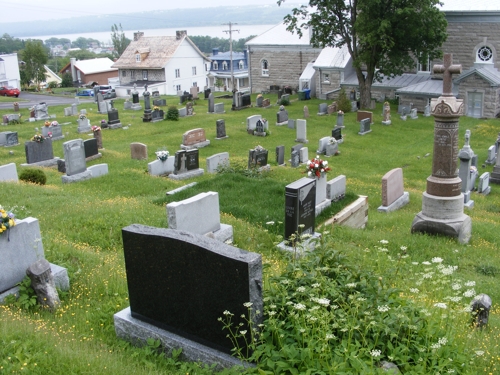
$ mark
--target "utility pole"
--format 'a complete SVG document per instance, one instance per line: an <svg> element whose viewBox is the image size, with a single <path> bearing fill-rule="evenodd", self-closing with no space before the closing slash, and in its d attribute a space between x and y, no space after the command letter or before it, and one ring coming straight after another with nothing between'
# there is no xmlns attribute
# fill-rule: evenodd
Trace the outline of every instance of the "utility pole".
<svg viewBox="0 0 500 375"><path fill-rule="evenodd" d="M233 23L229 22L229 23L223 25L227 25L229 26L229 30L222 31L229 34L230 46L230 59L231 73L231 77L232 93L236 92L234 81L233 63L232 46L232 33L235 32L239 32L239 30L233 30L232 27L233 25L237 25L237 23Z"/></svg>

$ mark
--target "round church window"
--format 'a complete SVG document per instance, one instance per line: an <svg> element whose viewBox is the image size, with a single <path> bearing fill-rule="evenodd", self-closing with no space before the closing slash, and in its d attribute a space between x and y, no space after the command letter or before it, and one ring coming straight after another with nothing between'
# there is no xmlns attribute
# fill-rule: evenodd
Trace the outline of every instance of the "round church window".
<svg viewBox="0 0 500 375"><path fill-rule="evenodd" d="M492 51L490 47L484 46L478 50L478 58L482 61L488 61L492 59Z"/></svg>

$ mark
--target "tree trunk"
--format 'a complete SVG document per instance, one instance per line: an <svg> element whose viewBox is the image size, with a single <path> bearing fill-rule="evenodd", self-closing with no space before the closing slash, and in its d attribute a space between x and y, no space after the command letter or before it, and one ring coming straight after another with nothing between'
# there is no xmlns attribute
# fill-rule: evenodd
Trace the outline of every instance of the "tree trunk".
<svg viewBox="0 0 500 375"><path fill-rule="evenodd" d="M369 77L372 75L365 77L361 69L362 68L356 68L356 74L358 79L360 96L360 109L370 109L371 105L371 90L372 82Z"/></svg>

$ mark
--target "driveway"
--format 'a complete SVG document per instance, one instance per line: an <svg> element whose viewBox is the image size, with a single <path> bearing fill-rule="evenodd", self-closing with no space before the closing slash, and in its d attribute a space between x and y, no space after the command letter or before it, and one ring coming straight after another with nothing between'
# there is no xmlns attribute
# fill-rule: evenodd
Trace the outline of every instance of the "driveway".
<svg viewBox="0 0 500 375"><path fill-rule="evenodd" d="M36 104L44 102L49 106L71 104L75 102L75 96L69 96L65 97L52 95L35 94L27 92L21 92L18 103L21 108L29 108ZM2 102L0 105L0 109L13 109L13 102ZM93 98L79 97L80 103L92 103L94 102Z"/></svg>

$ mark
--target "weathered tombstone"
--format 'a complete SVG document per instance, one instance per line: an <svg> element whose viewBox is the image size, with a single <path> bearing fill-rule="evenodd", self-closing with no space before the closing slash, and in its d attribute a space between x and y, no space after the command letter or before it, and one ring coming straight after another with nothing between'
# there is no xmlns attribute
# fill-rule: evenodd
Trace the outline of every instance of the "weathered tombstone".
<svg viewBox="0 0 500 375"><path fill-rule="evenodd" d="M333 137L329 139L329 143L326 144L325 151L325 156L329 156L338 155L338 153L339 155L338 146L340 142L335 140Z"/></svg>
<svg viewBox="0 0 500 375"><path fill-rule="evenodd" d="M305 163L309 160L308 153L308 147L302 147L299 151L299 163Z"/></svg>
<svg viewBox="0 0 500 375"><path fill-rule="evenodd" d="M326 190L326 198L332 201L339 201L345 197L346 189L346 175L340 175L331 180L327 181Z"/></svg>
<svg viewBox="0 0 500 375"><path fill-rule="evenodd" d="M279 165L285 165L284 158L285 146L281 145L276 147L276 163Z"/></svg>
<svg viewBox="0 0 500 375"><path fill-rule="evenodd" d="M130 146L131 158L137 160L144 160L148 159L148 154L147 145L138 142L134 142L130 144Z"/></svg>
<svg viewBox="0 0 500 375"><path fill-rule="evenodd" d="M373 123L373 113L369 111L357 111L357 121L359 122L364 119L367 119L367 117L370 121L370 123Z"/></svg>
<svg viewBox="0 0 500 375"><path fill-rule="evenodd" d="M192 116L194 115L193 102L187 102L186 105L186 116Z"/></svg>
<svg viewBox="0 0 500 375"><path fill-rule="evenodd" d="M464 197L464 206L468 208L474 208L474 201L470 199L471 192L470 188L471 182L471 164L472 158L474 154L469 144L470 138L470 130L466 130L465 137L465 144L463 148L458 152L458 157L460 161L459 170L459 177L461 180L461 191Z"/></svg>
<svg viewBox="0 0 500 375"><path fill-rule="evenodd" d="M496 184L500 184L500 153L499 151L496 155L496 162L492 172L490 176L490 180L491 182Z"/></svg>
<svg viewBox="0 0 500 375"><path fill-rule="evenodd" d="M81 113L79 117L77 120L78 125L77 132L80 133L86 133L90 131L91 130L90 123L90 122L86 115L82 114Z"/></svg>
<svg viewBox="0 0 500 375"><path fill-rule="evenodd" d="M229 159L229 153L227 152L222 152L224 153L219 153L206 158L206 161L207 173L215 173L221 168L225 168L229 167L230 164Z"/></svg>
<svg viewBox="0 0 500 375"><path fill-rule="evenodd" d="M4 165L0 165L0 181L4 181L19 182L16 165L15 163L11 163Z"/></svg>
<svg viewBox="0 0 500 375"><path fill-rule="evenodd" d="M58 308L60 304L60 301L52 273L50 263L45 259L40 259L30 265L26 271L27 276L31 279L31 285L37 296L37 303L43 307L47 307L52 311Z"/></svg>
<svg viewBox="0 0 500 375"><path fill-rule="evenodd" d="M108 111L108 104L104 99L103 94L100 92L98 92L96 98L97 98L98 112L101 114L106 114Z"/></svg>
<svg viewBox="0 0 500 375"><path fill-rule="evenodd" d="M428 117L431 116L431 110L430 105L426 105L424 109L424 117Z"/></svg>
<svg viewBox="0 0 500 375"><path fill-rule="evenodd" d="M255 168L267 168L268 166L268 150L263 148L262 146L258 145L253 149L249 150L248 165L248 169Z"/></svg>
<svg viewBox="0 0 500 375"><path fill-rule="evenodd" d="M214 105L214 97L213 93L210 93L208 99L208 113L213 113L215 112Z"/></svg>
<svg viewBox="0 0 500 375"><path fill-rule="evenodd" d="M355 112L358 111L358 106L357 101L351 101L351 112Z"/></svg>
<svg viewBox="0 0 500 375"><path fill-rule="evenodd" d="M15 146L19 144L18 137L18 133L16 132L11 131L7 131L5 132L1 132L0 135L0 146L9 147Z"/></svg>
<svg viewBox="0 0 500 375"><path fill-rule="evenodd" d="M476 296L475 296L473 300L470 305L471 309L473 323L476 327L481 328L487 326L489 318L489 314L492 304L492 299L487 295L482 293Z"/></svg>
<svg viewBox="0 0 500 375"><path fill-rule="evenodd" d="M30 141L25 142L25 152L26 156L27 164L39 163L45 161L54 160L54 155L53 150L52 141L49 137L42 142Z"/></svg>
<svg viewBox="0 0 500 375"><path fill-rule="evenodd" d="M168 226L170 229L174 229L202 235L207 235L222 242L233 241L233 231L232 226L219 223L220 221L219 196L217 192L205 192L179 202L174 202L167 204L166 208L167 212Z"/></svg>
<svg viewBox="0 0 500 375"><path fill-rule="evenodd" d="M317 154L325 154L327 145L330 141L330 137L323 137L319 140L318 145Z"/></svg>
<svg viewBox="0 0 500 375"><path fill-rule="evenodd" d="M495 164L496 159L495 146L493 145L489 147L488 152L487 160L485 161L485 165L486 164L490 165Z"/></svg>
<svg viewBox="0 0 500 375"><path fill-rule="evenodd" d="M410 112L410 119L418 119L417 110L417 108L412 108Z"/></svg>
<svg viewBox="0 0 500 375"><path fill-rule="evenodd" d="M214 113L219 113L217 114L225 113L224 107L224 103L220 102L222 103L215 103L214 106Z"/></svg>
<svg viewBox="0 0 500 375"><path fill-rule="evenodd" d="M217 140L228 138L227 133L226 135L225 121L224 119L220 119L216 121L216 139L219 139Z"/></svg>
<svg viewBox="0 0 500 375"><path fill-rule="evenodd" d="M194 86L190 88L190 94L192 97L192 99L198 99L198 87L196 86Z"/></svg>
<svg viewBox="0 0 500 375"><path fill-rule="evenodd" d="M260 115L253 115L246 118L247 131L248 133L253 135L253 134L256 129L256 125L257 121L262 119L262 116Z"/></svg>
<svg viewBox="0 0 500 375"><path fill-rule="evenodd" d="M315 228L315 212L316 190L315 188L316 180L305 177L290 184L285 187L285 241L299 242L302 235L308 234L313 235Z"/></svg>
<svg viewBox="0 0 500 375"><path fill-rule="evenodd" d="M391 112L390 104L389 102L385 102L383 108L383 119L382 124L385 125L390 125L391 123L391 115L390 110Z"/></svg>
<svg viewBox="0 0 500 375"><path fill-rule="evenodd" d="M143 92L144 104L144 110L142 120L143 118L143 122L151 122L152 118L152 113L150 97L150 93L148 90L148 84L144 86L145 91Z"/></svg>
<svg viewBox="0 0 500 375"><path fill-rule="evenodd" d="M491 189L491 187L489 185L489 180L490 176L489 172L485 172L479 177L478 188L477 192L484 195L488 195L490 193Z"/></svg>
<svg viewBox="0 0 500 375"><path fill-rule="evenodd" d="M208 364L215 363L223 367L231 367L239 363L231 354L234 345L220 325L219 319L225 310L234 314L234 325L244 320L239 317L248 313L247 302L255 310L263 311L262 292L262 255L245 251L198 234L170 229L148 227L135 224L122 229L128 291L130 307L114 315L115 330L118 337L135 342L141 341L145 344L147 338L157 337L171 349L182 347L183 358L192 361L203 361ZM252 340L248 331L238 342L238 346L247 353L247 344ZM257 326L262 320L262 315L251 316L253 326Z"/></svg>
<svg viewBox="0 0 500 375"><path fill-rule="evenodd" d="M73 112L72 107L67 107L65 108L64 109L64 116L72 116L73 114Z"/></svg>
<svg viewBox="0 0 500 375"><path fill-rule="evenodd" d="M338 103L334 102L328 106L327 111L328 115L332 115L333 113L337 112L337 104Z"/></svg>
<svg viewBox="0 0 500 375"><path fill-rule="evenodd" d="M187 115L187 111L186 107L181 107L183 108L179 108L179 117L186 117Z"/></svg>
<svg viewBox="0 0 500 375"><path fill-rule="evenodd" d="M305 119L309 118L309 110L307 106L304 106L303 110L303 114L304 118Z"/></svg>
<svg viewBox="0 0 500 375"><path fill-rule="evenodd" d="M308 143L307 136L307 121L304 119L297 119L296 122L296 137L295 141L298 142Z"/></svg>
<svg viewBox="0 0 500 375"><path fill-rule="evenodd" d="M58 121L53 121L48 127L46 126L42 127L42 134L44 137L48 137L52 138L53 141L58 140L66 138L65 137L62 132L62 127L56 122Z"/></svg>
<svg viewBox="0 0 500 375"><path fill-rule="evenodd" d="M270 101L270 99L266 98L263 100L262 107L265 108L269 108L271 106Z"/></svg>
<svg viewBox="0 0 500 375"><path fill-rule="evenodd" d="M360 131L357 133L360 135L364 135L372 131L371 128L371 120L368 118L366 118L360 121Z"/></svg>
<svg viewBox="0 0 500 375"><path fill-rule="evenodd" d="M440 234L456 238L462 243L468 243L471 236L472 223L470 217L464 214L464 198L460 187L461 181L457 174L458 139L459 117L463 115L464 105L463 100L453 96L452 87L452 74L460 74L462 70L460 65L452 65L452 54L444 54L444 65L434 65L433 73L443 73L443 95L431 101L432 113L435 118L434 133L434 142L432 175L428 177L426 190L423 194L422 203L422 211L417 214L412 223L411 232L421 232L435 234Z"/></svg>
<svg viewBox="0 0 500 375"><path fill-rule="evenodd" d="M379 212L391 212L397 210L405 205L409 203L409 193L404 191L403 176L403 172L402 168L395 168L385 174L382 178L382 205L378 209Z"/></svg>
<svg viewBox="0 0 500 375"><path fill-rule="evenodd" d="M279 112L277 112L277 120L276 125L280 126L283 125L287 125L288 123L288 112L282 104L279 109Z"/></svg>
<svg viewBox="0 0 500 375"><path fill-rule="evenodd" d="M327 114L328 107L327 103L320 103L319 106L318 112L317 114L321 116Z"/></svg>
<svg viewBox="0 0 500 375"><path fill-rule="evenodd" d="M263 100L264 100L262 96L262 94L258 94L260 95L257 95L256 100L256 107L260 107L259 108L263 107Z"/></svg>
<svg viewBox="0 0 500 375"><path fill-rule="evenodd" d="M127 100L124 103L124 110L132 109L132 102L129 101L129 99L125 99Z"/></svg>
<svg viewBox="0 0 500 375"><path fill-rule="evenodd" d="M42 102L34 106L34 117L36 121L49 119L50 117L50 115L48 113L48 107L46 103Z"/></svg>
<svg viewBox="0 0 500 375"><path fill-rule="evenodd" d="M208 146L210 143L210 141L206 139L205 129L201 128L197 128L188 131L183 134L182 143L180 146L181 149L186 150L197 148L202 148Z"/></svg>
<svg viewBox="0 0 500 375"><path fill-rule="evenodd" d="M102 133L100 127L93 127L93 135L94 137L97 141L97 145L98 149L103 149L102 137Z"/></svg>
<svg viewBox="0 0 500 375"><path fill-rule="evenodd" d="M64 143L63 145L66 167L66 175L70 176L81 173L86 171L86 167L85 154L84 144L82 139L76 139Z"/></svg>
<svg viewBox="0 0 500 375"><path fill-rule="evenodd" d="M338 111L337 114L337 118L336 127L343 128L344 128L344 112L342 111Z"/></svg>

